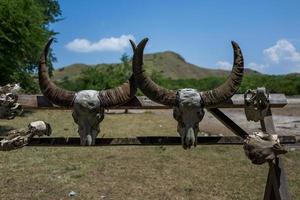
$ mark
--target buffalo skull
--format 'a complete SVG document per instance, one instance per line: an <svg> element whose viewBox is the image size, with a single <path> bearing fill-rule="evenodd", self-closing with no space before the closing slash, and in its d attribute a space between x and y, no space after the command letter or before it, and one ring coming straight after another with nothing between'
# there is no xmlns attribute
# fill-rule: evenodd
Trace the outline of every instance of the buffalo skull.
<svg viewBox="0 0 300 200"><path fill-rule="evenodd" d="M197 135L199 131L199 123L204 116L204 107L218 104L228 99L235 94L241 84L244 70L244 65L242 53L237 43L232 42L234 53L234 61L233 68L227 80L220 86L212 90L199 92L194 89L181 89L177 91L174 91L163 88L155 83L148 77L146 75L143 69L143 52L148 40L146 37L139 43L137 47L133 41L130 41L134 51L133 62L133 72L137 85L145 95L155 102L174 107L173 108L173 117L178 121L177 131L181 137L182 143L184 149L190 148L197 145Z"/></svg>
<svg viewBox="0 0 300 200"><path fill-rule="evenodd" d="M95 145L95 140L100 131L99 124L104 118L104 108L120 105L125 103L129 101L135 94L137 89L134 82L133 76L127 81L117 88L105 90L98 91L94 90L84 90L77 92L69 91L62 89L58 87L52 82L48 76L47 67L47 55L51 44L54 39L50 39L46 45L40 57L39 66L39 82L40 88L44 96L48 99L53 103L60 106L67 107L73 107L73 111L72 115L75 122L78 126L78 132L80 136L81 145Z"/></svg>

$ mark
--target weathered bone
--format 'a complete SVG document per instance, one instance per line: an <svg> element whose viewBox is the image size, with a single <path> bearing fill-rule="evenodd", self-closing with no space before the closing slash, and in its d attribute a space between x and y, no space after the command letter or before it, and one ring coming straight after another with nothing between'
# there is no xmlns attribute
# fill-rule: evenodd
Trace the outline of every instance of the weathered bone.
<svg viewBox="0 0 300 200"><path fill-rule="evenodd" d="M95 140L100 131L99 124L104 118L104 109L111 106L115 106L123 104L129 101L135 95L137 88L133 76L121 86L111 89L99 91L91 90L86 90L80 91L76 93L71 91L64 90L58 87L49 79L47 69L46 63L48 51L51 43L53 40L52 38L46 45L41 55L39 65L39 81L41 90L45 97L55 104L62 106L73 106L73 111L72 115L75 122L78 126L78 132L80 136L81 141L81 145L95 145Z"/></svg>
<svg viewBox="0 0 300 200"><path fill-rule="evenodd" d="M270 162L274 160L278 155L287 153L287 150L282 146L281 146L278 138L277 135L271 135L266 133L260 132L256 132L252 135L249 135L244 141L244 150L246 155L251 161L254 164L260 165L266 162Z"/></svg>
<svg viewBox="0 0 300 200"><path fill-rule="evenodd" d="M74 102L72 115L75 123L78 124L78 132L80 136L81 144L82 145L94 145L95 143L96 138L100 131L99 124L104 118L104 107L102 107L98 98L98 92L93 90L84 90L77 93Z"/></svg>
<svg viewBox="0 0 300 200"><path fill-rule="evenodd" d="M3 119L12 119L21 114L23 110L21 105L18 102L17 104L18 97L17 93L20 89L20 86L17 84L7 84L7 85L0 87L0 118Z"/></svg>
<svg viewBox="0 0 300 200"><path fill-rule="evenodd" d="M225 101L233 96L237 91L242 81L244 69L244 63L243 56L241 50L239 46L236 42L232 41L232 45L234 52L234 59L232 71L227 79L223 84L216 88L212 90L206 91L204 91L200 93L202 97L203 103L205 106L218 104Z"/></svg>
<svg viewBox="0 0 300 200"><path fill-rule="evenodd" d="M51 135L52 131L50 124L46 122L42 121L33 121L35 122L31 122L28 126L28 130L30 133L31 134L30 137L32 137L36 135L40 137L44 135L49 136Z"/></svg>
<svg viewBox="0 0 300 200"><path fill-rule="evenodd" d="M176 104L178 105L173 107L173 117L177 120L178 124L177 127L177 131L181 137L183 148L186 149L197 145L197 137L199 130L199 122L202 120L205 113L203 109L203 105L201 103L201 97L196 89L181 89L177 91L176 98Z"/></svg>
<svg viewBox="0 0 300 200"><path fill-rule="evenodd" d="M133 59L133 69L134 77L138 85L138 86L147 97L156 102L166 105L171 105L171 106L175 105L176 93L176 92L161 87L155 83L148 77L146 76L144 71L143 68L143 52L145 47L148 40L148 38L145 38L139 43L137 47L136 47L135 43L131 40L130 41L132 48L134 52Z"/></svg>
<svg viewBox="0 0 300 200"><path fill-rule="evenodd" d="M208 105L212 105L220 103L227 100L229 98L237 91L241 83L244 69L244 65L242 53L237 43L232 42L232 46L234 51L234 61L233 68L229 77L222 85L212 90L200 92L193 89L183 89L176 91L168 90L156 84L148 77L146 75L143 69L143 52L148 40L146 37L139 43L137 47L133 41L130 41L133 49L134 49L133 64L133 72L138 86L147 97L156 102L166 105L173 106L173 116L178 122L177 130L182 139L182 144L185 149L189 148L193 145L196 146L196 138L199 130L198 126L204 115L204 111L203 108Z"/></svg>
<svg viewBox="0 0 300 200"><path fill-rule="evenodd" d="M17 94L21 88L19 84L7 84L7 85L0 87L0 94L9 93Z"/></svg>
<svg viewBox="0 0 300 200"><path fill-rule="evenodd" d="M40 137L44 135L50 136L52 131L51 126L47 122L41 121L33 121L35 122L31 122L28 126L28 130L27 131L23 129L9 131L7 136L3 139L0 142L0 150L3 151L8 151L17 149L26 146L34 136L38 136Z"/></svg>

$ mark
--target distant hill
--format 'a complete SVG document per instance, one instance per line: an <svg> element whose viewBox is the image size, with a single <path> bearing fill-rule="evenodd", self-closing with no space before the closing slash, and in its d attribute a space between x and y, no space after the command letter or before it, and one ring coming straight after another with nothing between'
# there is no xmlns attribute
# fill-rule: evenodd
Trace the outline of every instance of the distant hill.
<svg viewBox="0 0 300 200"><path fill-rule="evenodd" d="M192 78L199 79L211 76L225 76L229 74L229 71L218 69L210 69L194 65L187 62L185 60L182 56L174 52L170 51L163 52L148 54L144 54L144 62L146 71L150 73L155 70L156 71L161 72L163 76L168 77L174 79L181 79ZM113 64L107 64L89 65L77 63L58 69L54 71L54 80L58 81L66 77L67 77L71 80L79 77L81 70L90 67L106 67L110 66L113 67L119 65L119 63ZM247 74L258 74L260 73L250 69L246 69L245 72Z"/></svg>

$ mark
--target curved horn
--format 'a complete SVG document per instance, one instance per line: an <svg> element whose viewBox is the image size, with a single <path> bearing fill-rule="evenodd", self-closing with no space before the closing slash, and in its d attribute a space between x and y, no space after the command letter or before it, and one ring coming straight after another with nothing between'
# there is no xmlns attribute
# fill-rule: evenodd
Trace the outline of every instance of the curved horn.
<svg viewBox="0 0 300 200"><path fill-rule="evenodd" d="M116 106L127 102L132 99L135 95L137 90L137 88L134 77L135 76L131 75L130 79L124 83L120 86L113 89L103 90L99 92L99 95L100 105L104 107ZM133 47L134 52L136 48L137 47Z"/></svg>
<svg viewBox="0 0 300 200"><path fill-rule="evenodd" d="M137 90L137 89L133 75L132 75L129 80L122 84L122 85L112 89L104 90L100 91L99 94L100 105L104 107L108 107L115 106L126 103L134 97Z"/></svg>
<svg viewBox="0 0 300 200"><path fill-rule="evenodd" d="M165 89L161 87L155 83L148 77L146 76L144 71L143 68L143 52L145 47L148 40L148 38L145 38L140 42L136 48L135 49L135 44L134 42L130 40L134 53L133 60L133 71L135 78L136 81L139 87L145 95L154 101L162 104L171 106L175 105L176 94L174 91Z"/></svg>
<svg viewBox="0 0 300 200"><path fill-rule="evenodd" d="M44 48L44 49L40 57L38 71L39 69L39 82L40 88L44 96L47 98L56 105L63 106L67 107L72 106L74 97L75 97L75 92L64 90L58 87L52 82L48 76L48 72L46 62L47 64L47 57L49 49L50 46L53 40L53 38L48 41L48 42Z"/></svg>
<svg viewBox="0 0 300 200"><path fill-rule="evenodd" d="M200 93L203 102L205 106L217 104L222 102L233 96L239 88L240 85L242 81L244 69L244 63L243 56L241 50L239 46L236 42L232 41L232 45L234 52L234 62L233 67L231 73L225 82L220 86L212 90L206 91Z"/></svg>

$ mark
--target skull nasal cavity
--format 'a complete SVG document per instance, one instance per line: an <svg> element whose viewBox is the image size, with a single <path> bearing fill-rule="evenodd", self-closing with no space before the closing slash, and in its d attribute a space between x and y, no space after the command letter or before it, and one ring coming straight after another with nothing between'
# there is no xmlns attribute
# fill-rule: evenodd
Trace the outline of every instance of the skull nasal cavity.
<svg viewBox="0 0 300 200"><path fill-rule="evenodd" d="M88 106L93 107L95 106L95 103L91 102L88 102Z"/></svg>

